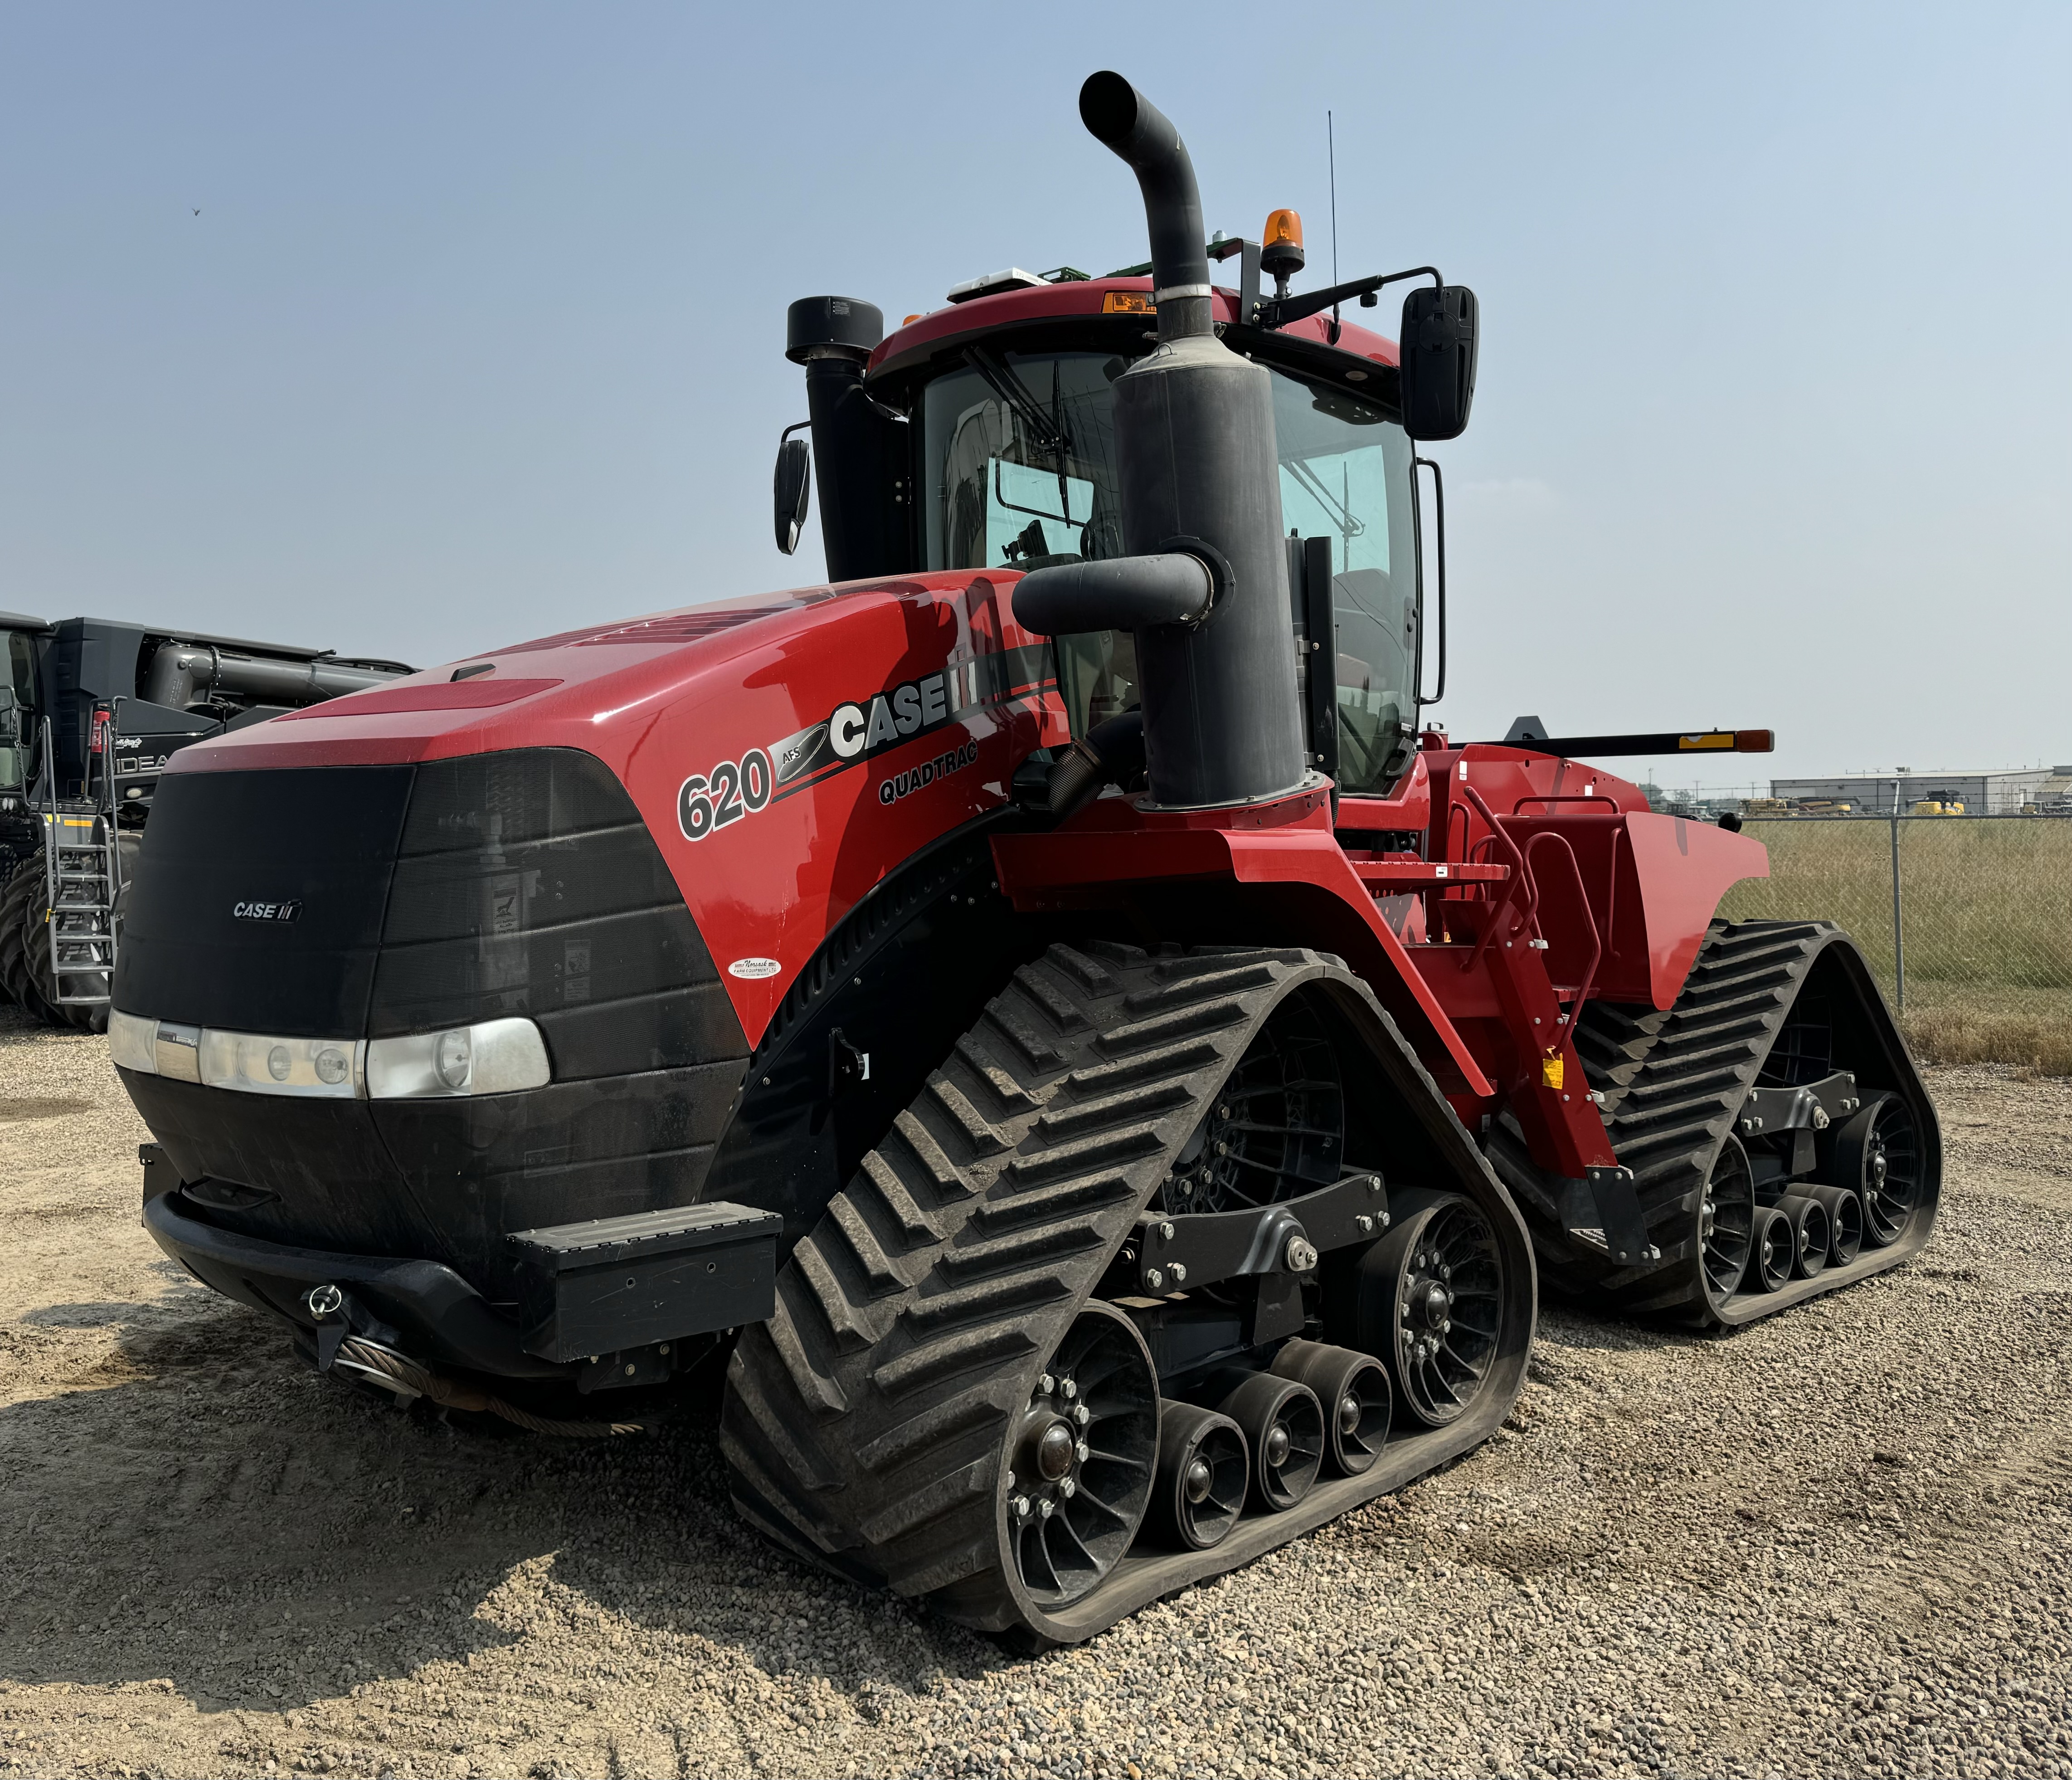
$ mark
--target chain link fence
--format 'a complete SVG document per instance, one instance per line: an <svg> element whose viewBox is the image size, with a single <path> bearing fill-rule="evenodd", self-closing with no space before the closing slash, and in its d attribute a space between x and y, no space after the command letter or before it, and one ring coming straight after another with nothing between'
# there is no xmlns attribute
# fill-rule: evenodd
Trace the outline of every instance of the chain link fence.
<svg viewBox="0 0 2072 1780"><path fill-rule="evenodd" d="M1929 1061L2001 1061L2054 1074L2072 1074L2072 822L2020 816L1745 818L1744 830L1770 849L1771 876L1731 889L1720 910L1727 919L1829 919L1847 928L1863 952L1918 1055Z"/></svg>

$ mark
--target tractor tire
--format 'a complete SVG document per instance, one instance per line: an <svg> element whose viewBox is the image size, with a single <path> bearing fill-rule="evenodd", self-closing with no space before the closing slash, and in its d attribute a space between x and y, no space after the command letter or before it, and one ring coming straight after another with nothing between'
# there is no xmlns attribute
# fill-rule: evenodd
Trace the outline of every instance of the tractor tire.
<svg viewBox="0 0 2072 1780"><path fill-rule="evenodd" d="M1523 1381L1536 1303L1529 1240L1509 1198L1371 992L1336 959L1297 950L1146 954L1126 946L1053 946L991 1002L796 1250L779 1277L775 1315L744 1332L730 1366L721 1437L738 1510L780 1545L847 1578L924 1601L949 1618L1034 1648L1079 1641L1171 1591L1229 1570L1471 1448L1497 1428ZM1468 1198L1487 1226L1501 1282L1482 1385L1445 1427L1407 1427L1356 1474L1324 1478L1277 1513L1256 1510L1208 1544L1160 1539L1152 1506L1161 1406L1137 1325L1155 1321L1173 1298L1098 1295L1157 1195L1199 1161L1202 1131L1251 1089L1230 1086L1256 1053L1276 1069L1284 1049L1258 1049L1268 1021L1297 996L1330 1004L1343 1069L1373 1071L1363 1100L1388 1106L1392 1148L1412 1175ZM1075 1473L1054 1418L1068 1415L1078 1377L1089 1432ZM1359 1267L1373 1242L1326 1257ZM1244 1364L1264 1376L1271 1349L1257 1347Z"/></svg>
<svg viewBox="0 0 2072 1780"><path fill-rule="evenodd" d="M1603 1246L1564 1227L1561 1183L1534 1164L1519 1127L1507 1115L1491 1123L1487 1152L1531 1226L1540 1275L1551 1292L1604 1310L1717 1328L1740 1325L1860 1280L1910 1259L1928 1240L1937 1212L1941 1173L1940 1139L1933 1105L1875 982L1849 936L1832 923L1713 922L1675 1004L1667 1012L1590 1003L1578 1022L1577 1045L1618 1158L1634 1171L1633 1188L1657 1259L1642 1265L1618 1264ZM1775 1203L1777 1188L1758 1205L1743 1140L1741 1113L1753 1088L1801 1086L1836 1069L1852 1072L1864 1113L1822 1136L1819 1180L1854 1191L1842 1144L1860 1123L1878 1153L1887 1241L1865 1244L1853 1259L1766 1290L1749 1260L1749 1221Z"/></svg>
<svg viewBox="0 0 2072 1780"><path fill-rule="evenodd" d="M42 1024L64 1025L46 988L32 968L28 954L31 939L45 924L47 887L43 858L40 849L16 866L0 894L0 987L22 1012Z"/></svg>

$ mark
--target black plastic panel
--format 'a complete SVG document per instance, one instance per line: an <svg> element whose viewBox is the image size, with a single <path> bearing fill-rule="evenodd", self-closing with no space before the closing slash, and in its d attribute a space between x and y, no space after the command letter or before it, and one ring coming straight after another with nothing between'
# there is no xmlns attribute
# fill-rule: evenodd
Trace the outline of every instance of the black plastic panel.
<svg viewBox="0 0 2072 1780"><path fill-rule="evenodd" d="M509 1232L690 1204L699 1198L710 1165L713 1145L739 1082L743 1063L738 1060L679 1070L557 1084L536 1092L462 1101L388 1101L374 1103L375 1121L397 1171L401 1196L423 1206L467 1275L500 1299L514 1295L515 1258L504 1241Z"/></svg>
<svg viewBox="0 0 2072 1780"><path fill-rule="evenodd" d="M376 1127L370 1103L359 1101L286 1098L214 1089L125 1070L121 1077L181 1181L221 1180L273 1192L278 1198L243 1210L208 1213L226 1227L266 1239L385 1256L454 1259L405 1187Z"/></svg>
<svg viewBox="0 0 2072 1780"><path fill-rule="evenodd" d="M515 1014L535 1018L546 1036L555 1075L548 1088L508 1095L365 1102L238 1093L125 1074L134 1098L183 1180L232 1183L278 1196L256 1206L208 1205L212 1223L249 1237L361 1254L440 1259L500 1302L515 1294L510 1231L689 1205L698 1198L748 1057L743 1032L658 847L615 776L594 757L572 750L525 750L412 766L175 774L166 781L140 871L117 992L124 1010L235 1030L355 1037L429 1030ZM293 922L235 920L237 900L301 900Z"/></svg>
<svg viewBox="0 0 2072 1780"><path fill-rule="evenodd" d="M133 885L116 975L114 1003L125 1012L229 1029L305 1036L355 1036L364 1030L383 913L414 769L399 766L171 773L161 782ZM293 921L239 919L239 904L298 903Z"/></svg>
<svg viewBox="0 0 2072 1780"><path fill-rule="evenodd" d="M546 1036L557 1082L745 1058L748 1047L712 962L656 845L619 781L596 758L574 750L538 749L468 756L421 766L395 867L368 1028L369 1036L422 1031L521 1013L536 1018Z"/></svg>

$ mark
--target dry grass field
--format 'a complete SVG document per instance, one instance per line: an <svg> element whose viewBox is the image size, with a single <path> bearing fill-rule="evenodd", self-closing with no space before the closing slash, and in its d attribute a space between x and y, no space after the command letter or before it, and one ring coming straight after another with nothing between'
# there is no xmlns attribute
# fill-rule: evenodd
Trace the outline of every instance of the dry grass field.
<svg viewBox="0 0 2072 1780"><path fill-rule="evenodd" d="M1918 1055L1936 1063L2002 1062L2052 1075L2072 1074L2072 822L2049 820L1941 818L1901 822L1899 851L1906 982L1902 1024ZM1795 820L1750 822L1745 830L1770 849L1772 876L1732 890L1720 911L1728 918L1835 919L1854 935L1890 1000L1895 998L1892 828L1884 821Z"/></svg>

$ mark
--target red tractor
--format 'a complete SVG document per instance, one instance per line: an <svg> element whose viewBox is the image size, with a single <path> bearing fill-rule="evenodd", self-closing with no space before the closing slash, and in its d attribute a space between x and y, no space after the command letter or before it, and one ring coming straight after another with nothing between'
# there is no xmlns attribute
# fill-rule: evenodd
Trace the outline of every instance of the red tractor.
<svg viewBox="0 0 2072 1780"><path fill-rule="evenodd" d="M1300 225L1277 212L1262 243L1205 241L1193 171L1173 126L1114 73L1081 92L1086 126L1137 171L1151 226L1148 268L980 279L886 337L870 304L824 297L792 306L789 353L804 365L831 584L520 643L187 748L167 765L117 966L112 1052L147 1123L146 1224L199 1279L279 1319L318 1366L389 1392L569 1432L643 1426L716 1391L735 1502L749 1521L803 1557L1027 1642L1075 1641L1180 1586L1230 1568L1474 1446L1499 1425L1524 1377L1540 1283L1619 1310L1737 1325L1896 1265L1927 1238L1940 1176L1934 1112L1856 948L1831 925L1715 921L1723 890L1767 868L1753 839L1651 811L1637 789L1577 756L1768 744L1762 734L1453 741L1420 722L1420 668L1444 682L1443 545L1426 601L1416 444L1461 432L1474 381L1475 299L1425 268L1405 304L1401 348L1338 318L1392 278L1292 295ZM787 437L778 460L779 542L793 546L804 509L808 447ZM1239 259L1240 289L1211 285L1210 258Z"/></svg>

